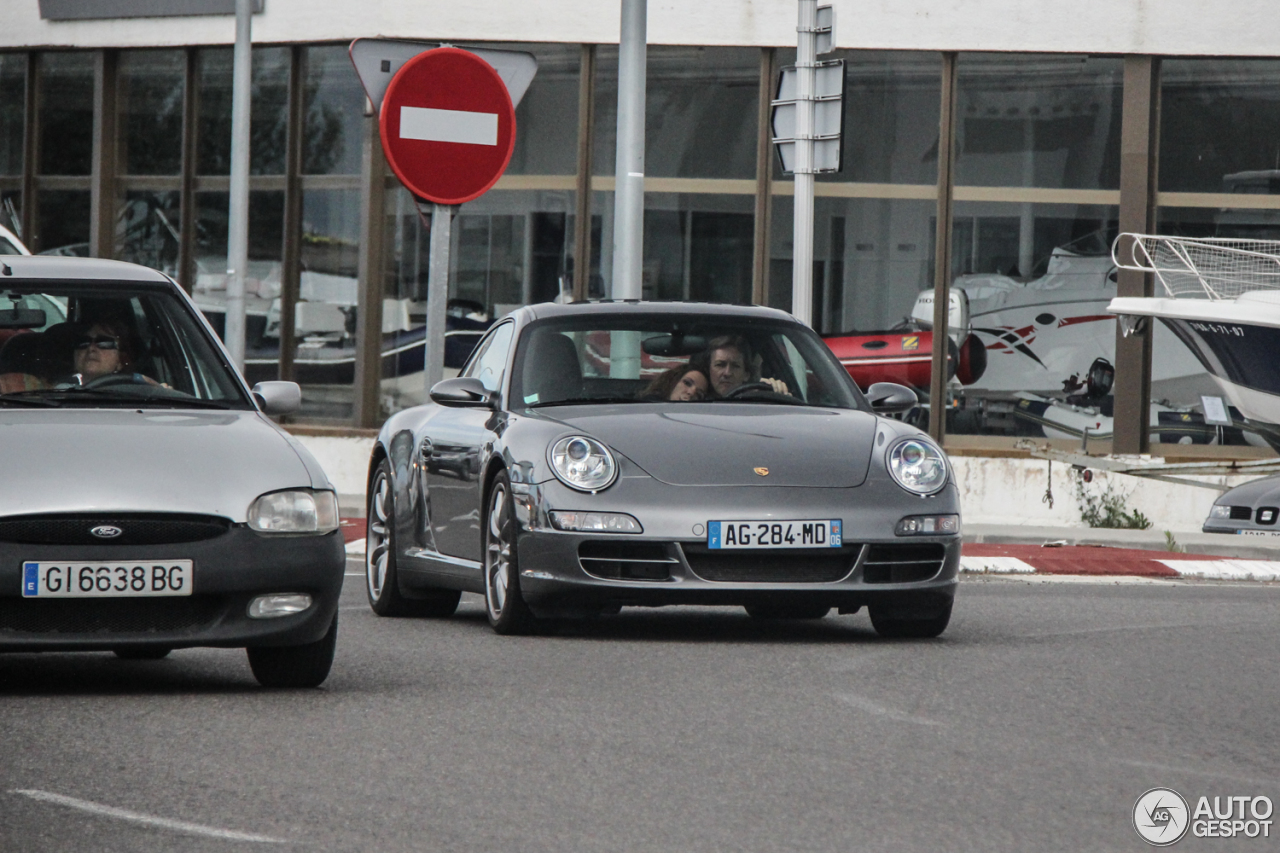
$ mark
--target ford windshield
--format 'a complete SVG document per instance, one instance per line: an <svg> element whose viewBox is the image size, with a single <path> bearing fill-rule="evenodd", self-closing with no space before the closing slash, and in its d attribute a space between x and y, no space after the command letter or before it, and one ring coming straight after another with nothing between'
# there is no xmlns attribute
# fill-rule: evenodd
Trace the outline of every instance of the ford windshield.
<svg viewBox="0 0 1280 853"><path fill-rule="evenodd" d="M167 287L132 283L57 283L41 280L25 287L20 281L0 286L0 404L6 408L43 406L248 409L252 406L223 356L193 312Z"/></svg>

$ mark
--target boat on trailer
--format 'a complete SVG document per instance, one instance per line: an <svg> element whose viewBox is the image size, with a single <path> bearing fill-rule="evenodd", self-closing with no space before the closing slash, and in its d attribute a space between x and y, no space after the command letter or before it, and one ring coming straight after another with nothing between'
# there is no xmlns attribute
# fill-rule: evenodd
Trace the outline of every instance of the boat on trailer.
<svg viewBox="0 0 1280 853"><path fill-rule="evenodd" d="M1160 294L1152 297L1115 297L1107 310L1119 317L1122 333L1129 336L1153 319L1161 321L1193 352L1233 407L1239 410L1249 428L1259 433L1274 447L1280 449L1280 241L1250 239L1200 238L1124 233L1116 239L1111 253L1118 267L1153 274Z"/></svg>

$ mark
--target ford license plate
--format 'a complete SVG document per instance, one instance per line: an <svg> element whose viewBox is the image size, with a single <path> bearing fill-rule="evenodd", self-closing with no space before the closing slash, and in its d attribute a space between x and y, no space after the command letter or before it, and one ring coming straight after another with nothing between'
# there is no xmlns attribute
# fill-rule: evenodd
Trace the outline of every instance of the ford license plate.
<svg viewBox="0 0 1280 853"><path fill-rule="evenodd" d="M147 597L192 595L193 560L150 560L133 562L81 563L53 562L24 562L22 597L33 598Z"/></svg>
<svg viewBox="0 0 1280 853"><path fill-rule="evenodd" d="M841 547L842 543L841 520L796 520L792 521L709 521L708 526L708 547L712 549L814 548Z"/></svg>

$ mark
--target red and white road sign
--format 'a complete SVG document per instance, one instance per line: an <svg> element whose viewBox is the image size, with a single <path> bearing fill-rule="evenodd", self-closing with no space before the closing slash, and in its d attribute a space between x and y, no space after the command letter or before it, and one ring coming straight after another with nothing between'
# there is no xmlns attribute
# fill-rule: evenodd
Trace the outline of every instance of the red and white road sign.
<svg viewBox="0 0 1280 853"><path fill-rule="evenodd" d="M454 205L473 200L491 188L506 169L514 147L516 124L513 104L505 83L491 65L466 50L445 47L423 52L404 64L392 79L382 103L380 118L381 143L391 168L409 190L420 197L439 204Z"/></svg>

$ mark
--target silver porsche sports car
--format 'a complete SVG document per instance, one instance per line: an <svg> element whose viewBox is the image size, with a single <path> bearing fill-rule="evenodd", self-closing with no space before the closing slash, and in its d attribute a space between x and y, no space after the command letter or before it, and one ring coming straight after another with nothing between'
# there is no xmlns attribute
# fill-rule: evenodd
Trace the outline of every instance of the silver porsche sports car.
<svg viewBox="0 0 1280 853"><path fill-rule="evenodd" d="M862 394L818 336L787 314L766 308L699 304L609 302L525 307L493 326L459 374L432 387L430 403L390 417L379 433L369 467L367 582L370 605L380 615L446 616L455 610L462 590L484 593L490 622L498 633L532 632L545 618L613 613L623 606L742 605L752 617L817 619L834 609L851 614L866 604L877 632L897 637L935 637L947 627L957 583L960 543L959 499L946 456L923 432L883 415L915 405L914 392L885 382Z"/></svg>
<svg viewBox="0 0 1280 853"><path fill-rule="evenodd" d="M0 259L0 434L6 438L0 499L0 651L109 650L124 658L157 659L182 646L245 647L256 678L266 686L314 686L326 679L334 654L337 606L345 560L334 489L312 456L264 415L296 410L301 394L293 382L264 382L249 390L194 304L170 278L137 265L88 259L14 256Z"/></svg>

